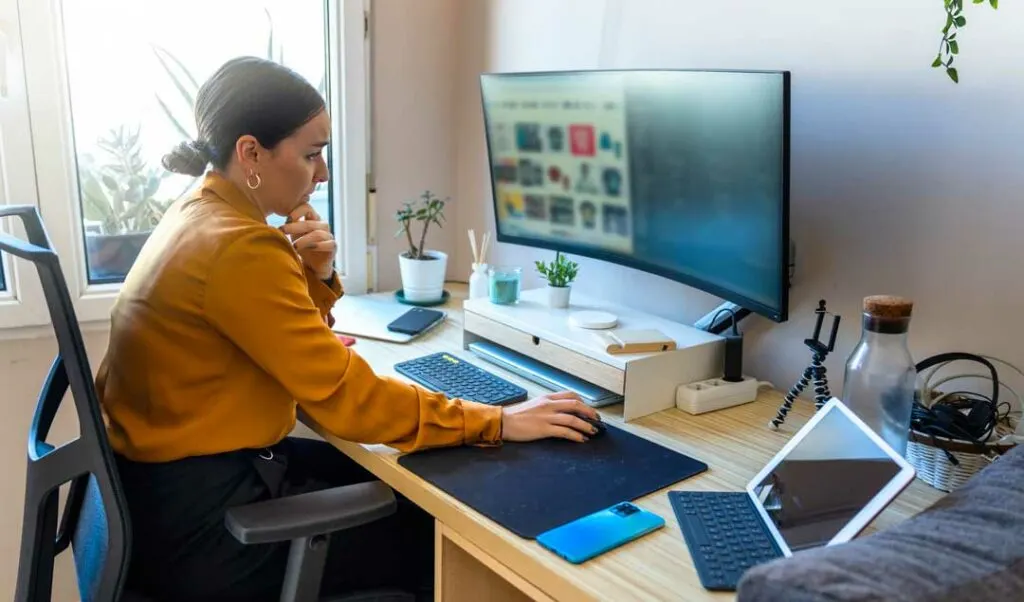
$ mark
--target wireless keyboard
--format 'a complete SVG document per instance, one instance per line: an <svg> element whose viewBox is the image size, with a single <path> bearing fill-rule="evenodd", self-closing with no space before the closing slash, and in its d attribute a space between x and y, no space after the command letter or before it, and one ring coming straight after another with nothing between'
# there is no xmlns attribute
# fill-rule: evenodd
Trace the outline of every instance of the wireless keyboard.
<svg viewBox="0 0 1024 602"><path fill-rule="evenodd" d="M751 567L783 556L747 493L687 492L669 491L670 501L702 584L707 590L734 591L744 572Z"/></svg>
<svg viewBox="0 0 1024 602"><path fill-rule="evenodd" d="M526 400L528 394L525 389L450 354L440 352L395 364L395 371L429 389L443 393L450 398L457 398L494 405L503 405Z"/></svg>

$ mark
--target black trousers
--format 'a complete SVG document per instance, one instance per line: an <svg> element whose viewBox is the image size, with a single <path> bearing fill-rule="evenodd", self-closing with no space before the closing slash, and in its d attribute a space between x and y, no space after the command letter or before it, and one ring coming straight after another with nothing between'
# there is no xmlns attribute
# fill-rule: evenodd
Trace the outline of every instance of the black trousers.
<svg viewBox="0 0 1024 602"><path fill-rule="evenodd" d="M270 602L278 600L283 582L289 544L244 545L236 541L223 524L229 507L289 495L372 480L373 476L327 443L310 439L288 438L268 450L244 450L165 463L137 463L118 457L119 474L125 488L132 524L132 555L127 587L159 602ZM321 593L326 596L382 587L396 587L431 600L433 573L433 523L430 516L398 494L399 509L395 515L366 525L332 534Z"/></svg>

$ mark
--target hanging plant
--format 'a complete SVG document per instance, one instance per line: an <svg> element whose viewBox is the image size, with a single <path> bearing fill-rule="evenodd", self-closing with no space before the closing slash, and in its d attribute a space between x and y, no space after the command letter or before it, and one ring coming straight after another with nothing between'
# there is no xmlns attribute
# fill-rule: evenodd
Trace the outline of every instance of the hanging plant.
<svg viewBox="0 0 1024 602"><path fill-rule="evenodd" d="M931 66L935 68L944 68L947 75L955 83L959 83L959 76L957 68L953 66L955 56L959 54L959 43L957 39L957 34L967 23L967 18L963 14L963 0L943 0L946 13L946 22L942 32L943 36L935 59ZM998 0L971 0L975 4L983 4L987 1L993 9L998 9Z"/></svg>

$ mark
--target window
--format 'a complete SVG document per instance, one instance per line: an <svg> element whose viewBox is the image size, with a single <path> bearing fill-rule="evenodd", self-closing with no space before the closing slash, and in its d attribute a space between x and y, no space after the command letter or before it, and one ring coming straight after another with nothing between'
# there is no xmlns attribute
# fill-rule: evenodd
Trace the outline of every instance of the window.
<svg viewBox="0 0 1024 602"><path fill-rule="evenodd" d="M236 56L249 55L270 59L294 69L327 96L328 56L326 45L326 6L322 0L257 1L247 0L181 0L154 2L131 0L63 1L64 44L88 283L101 284L122 281L146 239L169 203L192 191L200 178L170 174L159 165L162 156L181 141L195 139L194 102L200 85L224 62ZM330 189L325 185L314 198L319 213L327 219L331 214Z"/></svg>
<svg viewBox="0 0 1024 602"><path fill-rule="evenodd" d="M19 29L10 41L24 85L8 89L24 107L21 118L34 171L31 202L37 203L73 294L79 320L105 320L119 286L144 243L169 204L194 190L200 179L166 172L160 158L181 141L196 138L192 103L200 86L225 60L244 55L265 57L290 67L320 89L332 114L332 142L326 151L332 179L315 192L312 202L320 214L330 221L340 244L336 264L347 290L360 293L366 287L366 86L364 16L370 0L92 0L0 0L0 28L12 21ZM20 286L28 270L15 279L9 269L20 265L5 258L0 283ZM13 154L0 128L1 151ZM21 293L15 296L25 306L34 302ZM9 323L0 317L0 328Z"/></svg>

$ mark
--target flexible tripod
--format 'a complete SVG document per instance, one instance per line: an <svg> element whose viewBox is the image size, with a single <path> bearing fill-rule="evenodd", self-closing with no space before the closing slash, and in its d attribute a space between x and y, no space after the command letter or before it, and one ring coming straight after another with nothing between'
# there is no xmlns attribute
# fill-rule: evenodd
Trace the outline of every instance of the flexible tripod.
<svg viewBox="0 0 1024 602"><path fill-rule="evenodd" d="M816 323L812 337L803 342L812 350L812 358L811 365L807 367L798 381L788 392L775 418L770 421L770 428L777 429L784 422L796 399L813 380L815 397L815 407L817 411L832 397L827 380L827 369L823 365L828 353L834 350L840 320L840 316L832 314L833 320L829 341L827 345L818 341L825 316L827 313L825 300L820 300L816 311Z"/></svg>

